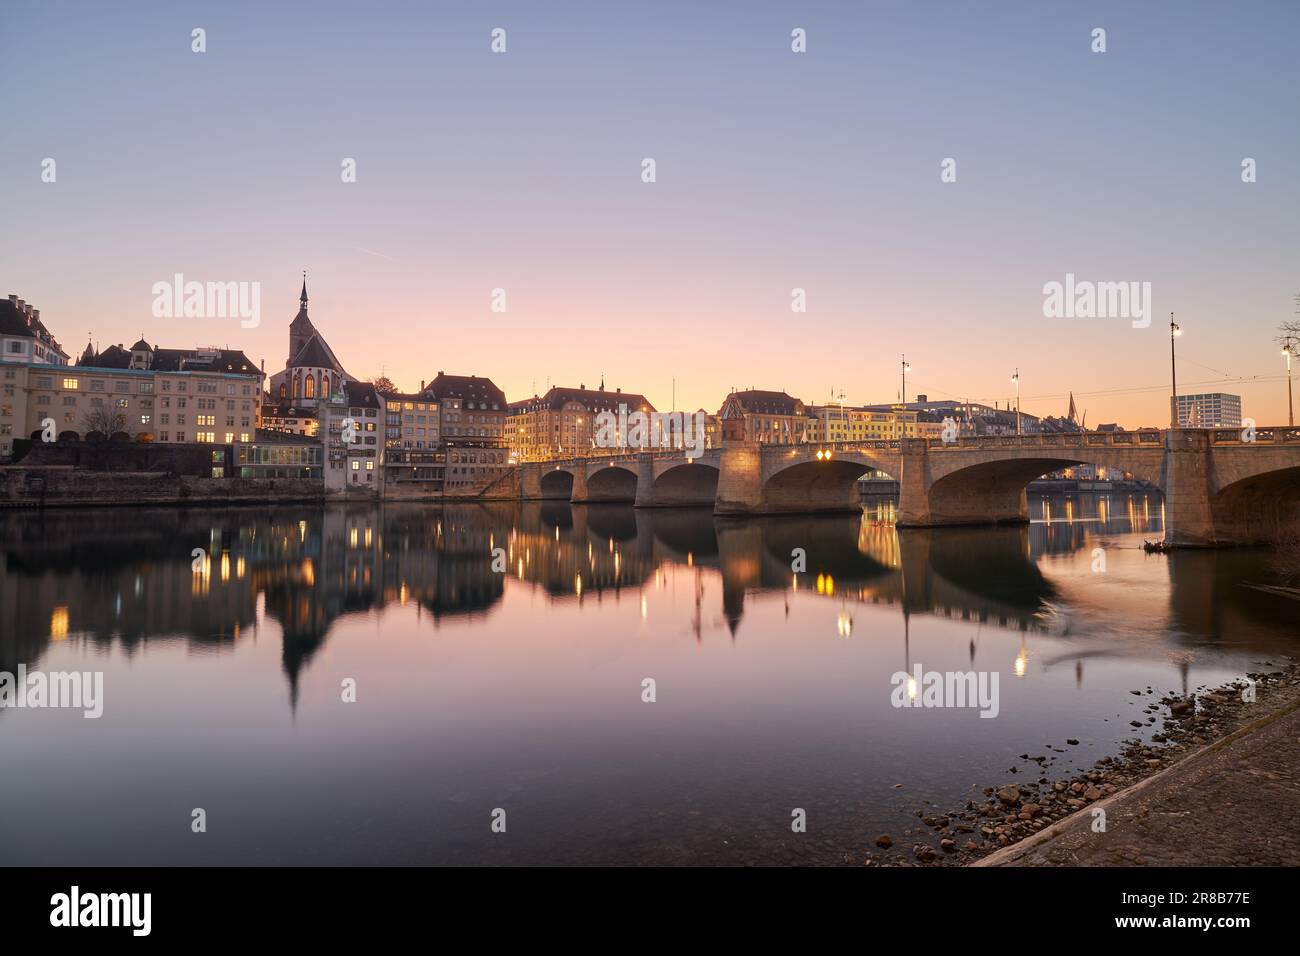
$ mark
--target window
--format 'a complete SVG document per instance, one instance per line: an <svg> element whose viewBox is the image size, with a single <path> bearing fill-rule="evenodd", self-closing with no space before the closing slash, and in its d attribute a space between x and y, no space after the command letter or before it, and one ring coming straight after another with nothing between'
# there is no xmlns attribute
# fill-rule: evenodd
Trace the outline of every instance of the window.
<svg viewBox="0 0 1300 956"><path fill-rule="evenodd" d="M65 396L63 399L63 406L75 406L77 402L76 396Z"/></svg>
<svg viewBox="0 0 1300 956"><path fill-rule="evenodd" d="M351 463L351 467L353 471L360 471L360 460L353 460Z"/></svg>
<svg viewBox="0 0 1300 956"><path fill-rule="evenodd" d="M152 393L154 390L154 386L152 382L143 382L139 384L139 393Z"/></svg>
<svg viewBox="0 0 1300 956"><path fill-rule="evenodd" d="M151 421L151 415L145 414L140 415L140 423L143 425L149 425Z"/></svg>
<svg viewBox="0 0 1300 956"><path fill-rule="evenodd" d="M75 390L79 389L79 379L75 378L63 378L63 388L69 390Z"/></svg>
<svg viewBox="0 0 1300 956"><path fill-rule="evenodd" d="M211 443L215 442L215 433L208 431L210 432L197 432L195 438L196 441L202 443Z"/></svg>
<svg viewBox="0 0 1300 956"><path fill-rule="evenodd" d="M125 408L129 407L129 399L125 398L119 398L114 401L117 408Z"/></svg>

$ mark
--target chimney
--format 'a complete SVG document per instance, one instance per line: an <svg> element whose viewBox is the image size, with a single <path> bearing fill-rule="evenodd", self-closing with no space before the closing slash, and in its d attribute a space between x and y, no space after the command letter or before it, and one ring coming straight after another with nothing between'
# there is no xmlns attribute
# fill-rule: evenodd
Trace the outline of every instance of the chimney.
<svg viewBox="0 0 1300 956"><path fill-rule="evenodd" d="M17 303L17 298L16 294L8 294L8 298L11 303Z"/></svg>
<svg viewBox="0 0 1300 956"><path fill-rule="evenodd" d="M420 390L422 393L425 389L426 385L425 380L421 380L420 385Z"/></svg>
<svg viewBox="0 0 1300 956"><path fill-rule="evenodd" d="M40 313L39 310L33 309L32 312L32 321L33 325L39 322L39 317Z"/></svg>

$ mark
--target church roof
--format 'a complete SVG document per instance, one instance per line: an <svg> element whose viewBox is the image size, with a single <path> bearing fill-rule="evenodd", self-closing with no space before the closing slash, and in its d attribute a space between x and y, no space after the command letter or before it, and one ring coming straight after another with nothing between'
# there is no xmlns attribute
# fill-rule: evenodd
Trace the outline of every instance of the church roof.
<svg viewBox="0 0 1300 956"><path fill-rule="evenodd" d="M313 334L288 364L287 368L299 368L303 367L331 369L343 375L348 377L341 364L327 343L318 331L313 330Z"/></svg>
<svg viewBox="0 0 1300 956"><path fill-rule="evenodd" d="M148 352L153 350L143 338L131 347L131 351L143 351Z"/></svg>

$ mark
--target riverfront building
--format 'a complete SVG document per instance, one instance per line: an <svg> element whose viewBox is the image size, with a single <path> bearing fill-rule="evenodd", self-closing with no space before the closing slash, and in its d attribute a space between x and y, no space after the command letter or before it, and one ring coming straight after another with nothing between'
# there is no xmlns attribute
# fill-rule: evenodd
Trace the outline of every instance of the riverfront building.
<svg viewBox="0 0 1300 956"><path fill-rule="evenodd" d="M445 455L444 490L467 492L498 477L511 467L506 436L507 402L504 392L489 379L477 376L449 375L439 370L437 377L420 391L424 401L438 404L440 446Z"/></svg>
<svg viewBox="0 0 1300 956"><path fill-rule="evenodd" d="M237 441L247 441L256 428L258 398L262 389L263 373L242 351L216 348L173 349L156 348L142 339L129 349L115 344L99 352L89 344L75 364L68 364L49 333L32 318L28 355L44 354L46 361L0 362L0 460L12 458L15 440L48 434L63 440L76 440L95 434L135 441L174 444L200 443L229 445ZM14 316L27 313L16 309L16 300L0 306L9 319L2 327L12 329Z"/></svg>
<svg viewBox="0 0 1300 956"><path fill-rule="evenodd" d="M1177 396L1177 414L1180 427L1240 427L1242 423L1241 404L1241 396L1225 393L1203 393Z"/></svg>
<svg viewBox="0 0 1300 956"><path fill-rule="evenodd" d="M783 392L750 389L728 393L718 413L718 419L732 423L728 428L739 428L743 422L743 437L745 441L768 444L798 444L815 440L819 430L818 419L802 401Z"/></svg>
<svg viewBox="0 0 1300 956"><path fill-rule="evenodd" d="M596 450L596 417L604 412L618 416L621 408L629 415L636 412L648 414L656 412L655 408L642 394L622 392L621 387L609 392L602 381L600 388L589 390L580 384L577 388L552 387L545 394L509 404L506 424L507 442L515 461L532 461L588 455Z"/></svg>

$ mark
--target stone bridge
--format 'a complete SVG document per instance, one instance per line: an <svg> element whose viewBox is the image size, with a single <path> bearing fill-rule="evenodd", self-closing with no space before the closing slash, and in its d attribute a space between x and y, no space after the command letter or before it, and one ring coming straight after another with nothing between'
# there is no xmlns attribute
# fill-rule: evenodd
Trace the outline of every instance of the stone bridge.
<svg viewBox="0 0 1300 956"><path fill-rule="evenodd" d="M1165 499L1166 545L1203 546L1271 541L1284 532L1300 531L1300 428L1257 428L1248 442L1239 429L1186 429L967 438L948 443L933 439L779 445L730 441L691 460L680 451L614 452L573 459L520 464L518 491L523 499L561 499L573 502L630 502L641 508L711 505L716 515L792 514L859 510L856 480L867 471L885 472L900 483L899 527L1017 523L1027 522L1026 485L1037 476L1074 465L1089 464L1129 473L1158 487Z"/></svg>

